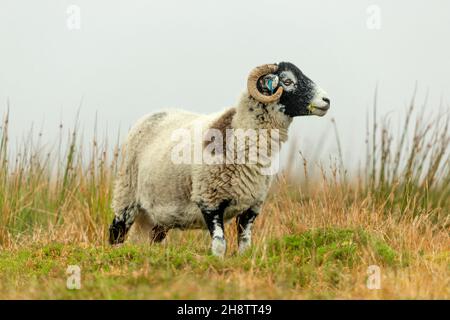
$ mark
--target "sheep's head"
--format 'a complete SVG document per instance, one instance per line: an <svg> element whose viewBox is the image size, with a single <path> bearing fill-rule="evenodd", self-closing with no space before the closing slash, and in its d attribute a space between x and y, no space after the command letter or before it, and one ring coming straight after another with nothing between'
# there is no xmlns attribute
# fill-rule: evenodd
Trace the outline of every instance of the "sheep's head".
<svg viewBox="0 0 450 320"><path fill-rule="evenodd" d="M306 115L311 115L324 116L327 112L330 106L330 99L324 90L323 90L305 75L301 71L301 70L291 63L286 62L282 62L278 64L268 64L257 67L253 69L248 78L248 90L250 95L259 102L266 104L277 102L284 106L284 113L291 117Z"/></svg>

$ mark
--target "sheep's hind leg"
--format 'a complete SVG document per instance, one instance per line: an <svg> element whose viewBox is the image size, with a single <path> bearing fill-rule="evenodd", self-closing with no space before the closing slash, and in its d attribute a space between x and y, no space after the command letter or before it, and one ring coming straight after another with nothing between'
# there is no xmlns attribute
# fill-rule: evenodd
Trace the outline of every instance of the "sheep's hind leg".
<svg viewBox="0 0 450 320"><path fill-rule="evenodd" d="M127 241L131 243L138 244L160 243L164 240L167 234L168 230L167 228L159 225L155 225L155 224L148 214L146 210L140 208L133 225L129 231Z"/></svg>
<svg viewBox="0 0 450 320"><path fill-rule="evenodd" d="M155 243L159 243L163 241L166 238L168 230L166 228L159 226L155 226L152 228L152 232L151 241Z"/></svg>
<svg viewBox="0 0 450 320"><path fill-rule="evenodd" d="M226 250L226 242L224 234L224 211L228 205L229 201L223 201L217 208L211 209L204 206L200 206L202 213L209 231L212 238L212 247L211 245L213 255L219 257L224 257Z"/></svg>
<svg viewBox="0 0 450 320"><path fill-rule="evenodd" d="M255 220L258 214L255 210L249 209L240 215L236 218L238 237L239 253L244 253L251 245L251 239L252 227Z"/></svg>
<svg viewBox="0 0 450 320"><path fill-rule="evenodd" d="M139 210L134 204L123 209L120 214L116 215L109 229L109 241L111 245L115 245L120 244L124 242L127 234L134 222L137 214Z"/></svg>

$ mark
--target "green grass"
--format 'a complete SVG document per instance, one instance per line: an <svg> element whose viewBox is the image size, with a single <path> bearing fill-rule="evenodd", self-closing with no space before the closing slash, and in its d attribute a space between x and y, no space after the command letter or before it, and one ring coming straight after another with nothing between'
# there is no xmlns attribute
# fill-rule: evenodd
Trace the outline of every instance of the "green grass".
<svg viewBox="0 0 450 320"><path fill-rule="evenodd" d="M34 246L10 252L4 251L0 254L0 277L3 289L15 287L18 292L45 287L39 294L39 298L54 298L58 299L75 298L123 299L136 298L199 298L209 290L216 298L224 297L235 299L242 298L239 280L243 278L248 280L270 278L277 290L283 292L305 289L308 294L315 295L308 286L310 282L320 278L331 288L320 293L331 298L335 295L334 290L341 280L350 274L353 266L357 263L362 263L363 256L373 252L374 264L396 266L399 254L386 243L362 230L330 228L315 230L270 241L270 246L265 250L257 248L243 256L231 256L224 260L209 256L206 246L198 248L193 243L184 245L127 245L115 248L107 246L90 247L55 243L44 247ZM82 271L82 289L71 291L66 288L66 270L69 265L78 265ZM225 283L221 280L230 273L234 274L232 280ZM179 282L185 282L184 290L179 290ZM201 288L206 291L196 292L195 288ZM193 290L185 290L191 286Z"/></svg>
<svg viewBox="0 0 450 320"><path fill-rule="evenodd" d="M374 263L381 263L385 265L394 266L397 264L399 254L384 241L372 236L362 229L350 230L352 229L344 229L328 228L308 231L300 235L295 235L287 236L273 243L273 251L275 256L282 254L294 258L298 258L304 263L312 264L314 266L331 265L351 267L357 263L361 263L364 252L368 250L374 253L375 260Z"/></svg>
<svg viewBox="0 0 450 320"><path fill-rule="evenodd" d="M399 265L400 255L385 242L361 229L349 229L328 228L308 231L302 234L287 236L283 238L272 242L272 259L275 265L279 263L282 257L294 262L294 266L298 271L292 275L292 281L300 281L301 284L305 285L317 280L321 273L331 285L336 286L349 270L356 265L372 264L376 265L394 267Z"/></svg>

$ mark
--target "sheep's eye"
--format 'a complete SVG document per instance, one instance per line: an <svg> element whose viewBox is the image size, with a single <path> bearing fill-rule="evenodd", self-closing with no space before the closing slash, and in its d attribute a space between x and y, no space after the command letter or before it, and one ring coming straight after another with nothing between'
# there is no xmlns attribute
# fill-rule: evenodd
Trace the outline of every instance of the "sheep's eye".
<svg viewBox="0 0 450 320"><path fill-rule="evenodd" d="M288 79L287 79L283 81L284 84L288 86L289 86L294 82L292 80Z"/></svg>

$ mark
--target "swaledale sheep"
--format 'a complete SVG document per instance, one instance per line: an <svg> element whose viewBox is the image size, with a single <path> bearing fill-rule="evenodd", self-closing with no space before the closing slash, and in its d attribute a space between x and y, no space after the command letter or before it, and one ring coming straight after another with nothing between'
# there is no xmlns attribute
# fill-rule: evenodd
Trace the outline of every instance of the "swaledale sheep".
<svg viewBox="0 0 450 320"><path fill-rule="evenodd" d="M251 229L265 199L273 176L261 171L266 167L260 162L253 163L227 161L212 163L202 163L185 161L181 163L174 161L174 150L180 150L180 143L174 140L174 133L181 132L181 136L190 134L199 129L203 132L210 130L227 137L224 148L218 148L211 152L214 156L222 155L230 160L229 152L236 144L236 140L229 144L228 131L241 129L268 132L270 137L277 136L278 146L286 141L288 128L294 117L306 115L324 116L331 105L327 94L307 77L294 64L284 62L277 64L269 64L255 68L248 77L247 91L243 93L236 106L222 112L210 115L203 115L177 110L162 112L150 115L139 121L130 131L124 150L124 166L117 179L114 193L113 206L115 217L110 229L110 244L119 244L124 242L127 235L133 225L133 232L143 233L150 242L161 242L172 228L186 229L201 228L209 230L212 240L212 254L223 257L226 250L226 241L224 235L224 223L236 218L238 234L239 251L243 252L251 245ZM213 139L208 139L203 136L200 152L210 147L207 142L215 143ZM249 152L249 146L244 143L244 152ZM261 145L263 140L258 137L256 144ZM189 156L197 151L188 149ZM268 157L274 157L275 148ZM232 155L231 160L237 159Z"/></svg>

